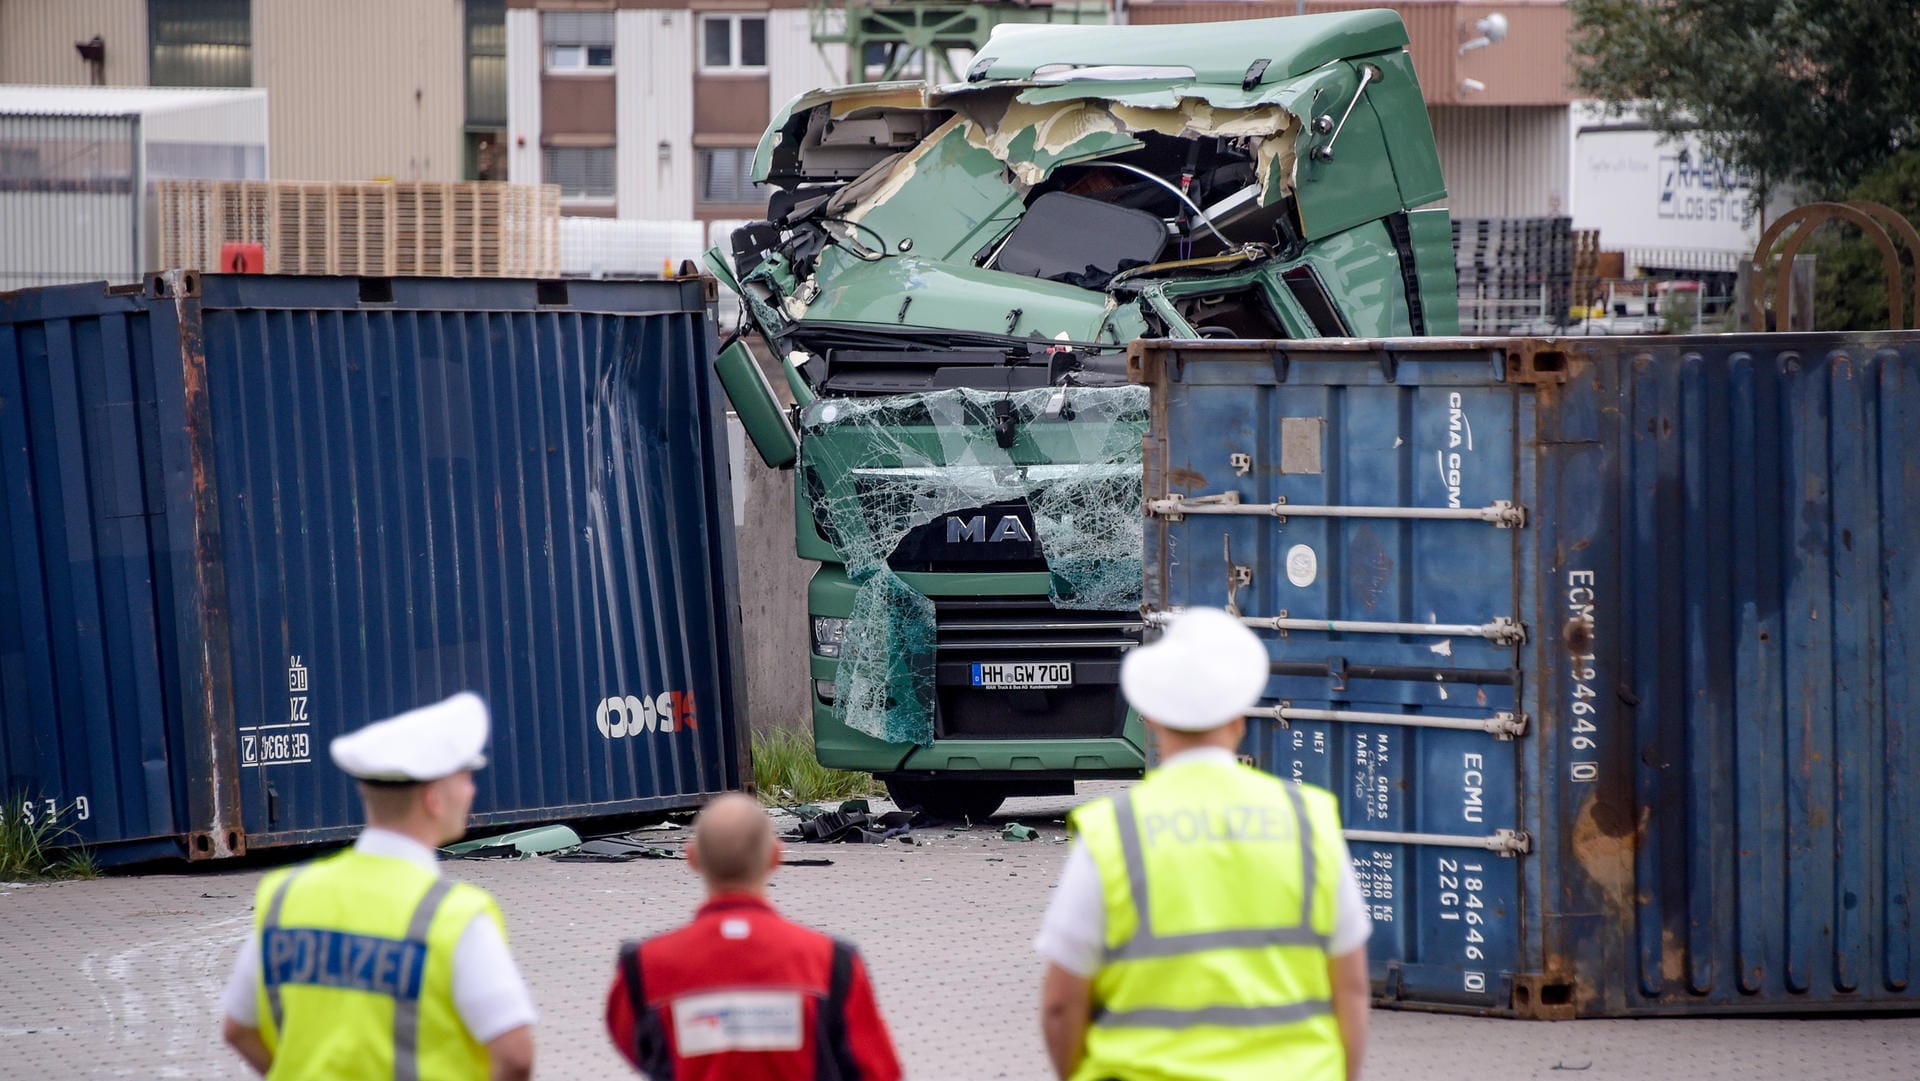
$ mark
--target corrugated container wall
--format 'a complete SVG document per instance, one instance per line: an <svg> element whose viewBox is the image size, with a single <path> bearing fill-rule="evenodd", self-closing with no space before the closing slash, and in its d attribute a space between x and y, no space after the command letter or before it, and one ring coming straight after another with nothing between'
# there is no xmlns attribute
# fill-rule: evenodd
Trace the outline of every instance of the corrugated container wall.
<svg viewBox="0 0 1920 1081"><path fill-rule="evenodd" d="M1520 218L1561 216L1571 213L1570 182L1571 135L1566 107L1499 107L1435 105L1429 110L1448 191L1447 207L1454 218Z"/></svg>
<svg viewBox="0 0 1920 1081"><path fill-rule="evenodd" d="M0 84L85 85L92 83L92 68L71 45L100 37L105 48L103 78L106 86L142 86L148 83L148 43L147 4L130 0L0 0Z"/></svg>
<svg viewBox="0 0 1920 1081"><path fill-rule="evenodd" d="M346 730L465 688L482 692L494 709L492 765L478 776L477 821L490 824L573 819L686 806L742 783L744 752L734 722L743 713L724 413L704 371L713 346L702 283L214 277L157 276L144 293L72 285L0 298L0 513L14 542L0 568L0 791L59 810L108 863L186 853L196 858L346 837L361 817L353 784L327 760L326 743Z"/></svg>
<svg viewBox="0 0 1920 1081"><path fill-rule="evenodd" d="M272 146L271 177L277 181L412 180L455 181L463 179L463 135L466 107L464 7L460 0L331 0L323 5L287 0L255 0L271 10L255 12L253 58L254 83L269 90L273 130L284 134Z"/></svg>
<svg viewBox="0 0 1920 1081"><path fill-rule="evenodd" d="M616 176L617 213L620 217L683 220L695 217L694 181L696 152L691 140L694 128L694 25L698 17L690 11L621 10L615 14Z"/></svg>
<svg viewBox="0 0 1920 1081"><path fill-rule="evenodd" d="M1920 661L1920 482L1909 449L1920 439L1920 334L1529 341L1480 339L1135 346L1135 373L1155 394L1146 456L1148 609L1232 604L1268 641L1273 673L1243 750L1270 772L1330 788L1339 798L1356 869L1376 920L1370 947L1375 993L1392 1003L1540 1017L1920 1009L1914 930L1920 872L1920 742L1913 735Z"/></svg>

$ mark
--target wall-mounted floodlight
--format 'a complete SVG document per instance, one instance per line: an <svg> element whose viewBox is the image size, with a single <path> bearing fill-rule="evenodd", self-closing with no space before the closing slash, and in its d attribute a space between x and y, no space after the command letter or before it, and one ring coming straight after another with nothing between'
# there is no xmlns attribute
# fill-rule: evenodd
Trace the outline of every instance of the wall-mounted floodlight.
<svg viewBox="0 0 1920 1081"><path fill-rule="evenodd" d="M1496 11L1476 21L1474 27L1480 35L1462 43L1457 51L1461 54L1503 41L1507 34L1509 25L1506 17Z"/></svg>

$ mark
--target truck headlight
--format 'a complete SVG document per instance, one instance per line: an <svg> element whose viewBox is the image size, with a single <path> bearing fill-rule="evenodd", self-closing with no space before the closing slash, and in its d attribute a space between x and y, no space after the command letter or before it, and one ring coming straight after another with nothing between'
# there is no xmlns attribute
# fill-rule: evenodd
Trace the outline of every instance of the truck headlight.
<svg viewBox="0 0 1920 1081"><path fill-rule="evenodd" d="M840 655L846 629L847 619L839 617L813 617L812 624L813 652L819 656L836 658Z"/></svg>

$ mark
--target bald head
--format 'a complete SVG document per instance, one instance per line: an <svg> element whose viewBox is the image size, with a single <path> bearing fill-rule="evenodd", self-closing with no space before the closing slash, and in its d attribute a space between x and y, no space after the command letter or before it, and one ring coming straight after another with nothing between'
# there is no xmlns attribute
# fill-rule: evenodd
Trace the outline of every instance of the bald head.
<svg viewBox="0 0 1920 1081"><path fill-rule="evenodd" d="M708 803L695 819L690 861L706 881L710 890L757 890L770 877L774 863L776 843L770 819L757 801L743 794L730 793Z"/></svg>

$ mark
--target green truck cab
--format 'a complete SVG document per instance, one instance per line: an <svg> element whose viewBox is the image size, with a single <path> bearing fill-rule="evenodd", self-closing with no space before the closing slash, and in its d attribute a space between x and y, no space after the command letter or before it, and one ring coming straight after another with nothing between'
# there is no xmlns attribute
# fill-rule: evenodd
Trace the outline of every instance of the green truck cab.
<svg viewBox="0 0 1920 1081"><path fill-rule="evenodd" d="M823 765L875 772L900 802L947 815L987 815L1007 796L1069 791L1075 779L1139 774L1145 735L1118 691L1118 663L1140 636L1141 441L1150 402L1126 377L1126 345L1137 339L1279 339L1457 334L1450 219L1435 144L1399 17L1387 10L1181 26L1000 27L957 85L869 84L803 93L775 118L757 148L753 177L771 188L767 219L744 226L706 262L735 293L793 401L778 396L743 336L726 343L715 368L761 458L796 472L796 552L821 564L809 587L815 744Z"/></svg>

